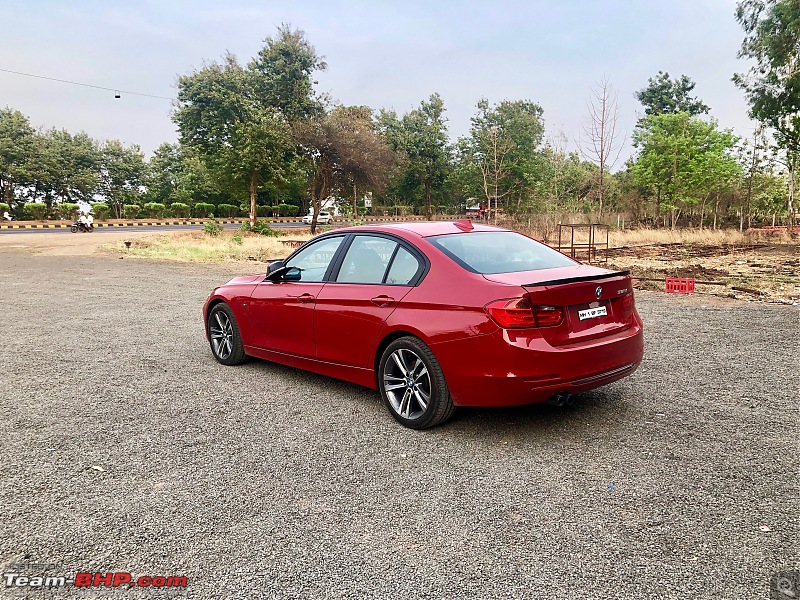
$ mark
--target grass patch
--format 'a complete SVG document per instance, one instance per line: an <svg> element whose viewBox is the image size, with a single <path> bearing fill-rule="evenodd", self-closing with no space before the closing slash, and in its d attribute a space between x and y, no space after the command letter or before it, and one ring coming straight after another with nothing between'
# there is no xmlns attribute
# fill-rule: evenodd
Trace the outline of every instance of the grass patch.
<svg viewBox="0 0 800 600"><path fill-rule="evenodd" d="M129 251L120 241L106 248L113 251L145 258L172 260L186 262L216 262L257 260L263 262L284 258L294 249L282 243L279 238L241 232L225 230L216 236L210 236L201 231L180 232L143 237L132 239ZM292 239L305 240L312 238L309 234L300 235Z"/></svg>

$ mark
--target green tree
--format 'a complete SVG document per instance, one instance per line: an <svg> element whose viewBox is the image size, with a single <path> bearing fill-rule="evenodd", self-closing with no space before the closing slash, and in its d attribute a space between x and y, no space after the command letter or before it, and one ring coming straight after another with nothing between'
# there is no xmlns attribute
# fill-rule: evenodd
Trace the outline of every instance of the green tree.
<svg viewBox="0 0 800 600"><path fill-rule="evenodd" d="M110 206L116 218L122 218L125 204L138 202L142 194L141 190L146 180L146 165L143 154L138 146L134 145L126 148L119 140L109 140L104 143L100 152L100 178L99 191L104 197Z"/></svg>
<svg viewBox="0 0 800 600"><path fill-rule="evenodd" d="M685 112L693 116L709 112L710 108L697 98L689 96L696 84L687 75L682 75L678 78L672 80L668 73L660 71L655 78L649 78L647 86L637 92L635 96L645 108L646 115Z"/></svg>
<svg viewBox="0 0 800 600"><path fill-rule="evenodd" d="M292 121L315 114L317 104L312 95L312 71L326 67L302 33L283 26L275 39L268 38L258 57L243 69L233 55L227 55L222 63L210 63L199 71L180 77L178 83L178 108L174 115L183 143L195 149L216 182L234 198L250 196L251 219L255 219L258 190L286 180L294 169L294 148L291 132Z"/></svg>
<svg viewBox="0 0 800 600"><path fill-rule="evenodd" d="M100 151L96 142L83 132L73 135L65 130L52 129L34 137L34 148L30 170L32 188L30 193L34 198L43 200L51 213L54 202L90 202L98 188L100 177Z"/></svg>
<svg viewBox="0 0 800 600"><path fill-rule="evenodd" d="M15 185L27 185L30 181L31 160L34 147L34 141L35 131L30 125L27 117L20 112L9 108L0 110L0 200L12 207L15 199Z"/></svg>
<svg viewBox="0 0 800 600"><path fill-rule="evenodd" d="M544 129L542 119L543 109L537 104L528 100L514 101L505 100L492 107L485 98L477 103L477 114L472 117L470 135L466 144L461 146L460 158L471 161L477 168L471 168L472 174L478 174L480 190L490 207L494 203L495 211L501 202L514 209L512 201L516 198L516 208L520 209L523 198L530 196L541 178L542 158L539 148L543 139Z"/></svg>
<svg viewBox="0 0 800 600"><path fill-rule="evenodd" d="M743 28L745 35L738 57L754 60L754 64L747 73L734 75L734 82L743 89L750 106L750 116L774 131L775 139L782 154L781 161L787 168L789 226L793 225L795 180L800 152L800 3L796 0L744 0L737 5L736 18Z"/></svg>
<svg viewBox="0 0 800 600"><path fill-rule="evenodd" d="M634 183L656 195L658 212L664 207L671 212L671 224L673 229L682 213L700 204L700 223L702 227L707 204L713 196L718 202L722 192L730 188L741 174L741 167L733 153L737 138L728 130L720 131L715 120L707 122L684 112L647 116L633 134L633 144L639 151L632 169Z"/></svg>
<svg viewBox="0 0 800 600"><path fill-rule="evenodd" d="M394 111L382 111L379 118L379 129L392 150L400 154L405 159L398 174L403 186L410 191L419 186L428 217L432 216L432 197L442 195L447 177L451 169L450 150L443 102L440 96L434 92L427 101L422 101L419 108L412 110L400 119Z"/></svg>

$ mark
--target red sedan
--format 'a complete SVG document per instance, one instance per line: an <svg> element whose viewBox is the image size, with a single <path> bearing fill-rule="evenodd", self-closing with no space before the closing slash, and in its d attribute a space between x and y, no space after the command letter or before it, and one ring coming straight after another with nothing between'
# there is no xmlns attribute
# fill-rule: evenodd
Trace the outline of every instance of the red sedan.
<svg viewBox="0 0 800 600"><path fill-rule="evenodd" d="M635 308L630 274L584 265L522 234L464 220L455 222L385 224L339 229L314 238L286 259L271 264L266 274L238 277L213 291L203 307L206 331L214 357L224 365L236 365L253 356L378 389L392 416L405 426L422 430L450 419L457 406L506 406L549 401L559 405L571 402L572 396L632 374L644 356L642 322Z"/></svg>

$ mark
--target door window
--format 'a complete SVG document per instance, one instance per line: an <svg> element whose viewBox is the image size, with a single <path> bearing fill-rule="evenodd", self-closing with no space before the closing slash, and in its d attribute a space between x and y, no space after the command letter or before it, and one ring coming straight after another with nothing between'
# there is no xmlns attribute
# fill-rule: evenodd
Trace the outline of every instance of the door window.
<svg viewBox="0 0 800 600"><path fill-rule="evenodd" d="M336 251L344 238L345 237L341 236L321 240L303 249L288 262L287 266L297 268L300 272L300 276L299 281L308 282L322 282L326 272Z"/></svg>
<svg viewBox="0 0 800 600"><path fill-rule="evenodd" d="M397 243L387 238L374 236L356 236L349 248L345 256L336 281L346 283L379 284L383 282L387 267L398 245Z"/></svg>

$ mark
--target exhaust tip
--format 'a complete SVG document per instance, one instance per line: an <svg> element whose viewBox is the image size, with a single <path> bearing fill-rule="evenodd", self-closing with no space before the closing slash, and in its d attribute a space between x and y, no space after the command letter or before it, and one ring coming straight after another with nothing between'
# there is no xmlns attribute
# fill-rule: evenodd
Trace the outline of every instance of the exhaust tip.
<svg viewBox="0 0 800 600"><path fill-rule="evenodd" d="M563 393L559 394L556 394L550 397L547 401L548 404L559 407L568 406L573 406L576 402L575 398L572 394L568 393Z"/></svg>

